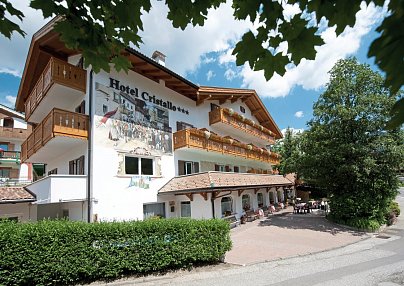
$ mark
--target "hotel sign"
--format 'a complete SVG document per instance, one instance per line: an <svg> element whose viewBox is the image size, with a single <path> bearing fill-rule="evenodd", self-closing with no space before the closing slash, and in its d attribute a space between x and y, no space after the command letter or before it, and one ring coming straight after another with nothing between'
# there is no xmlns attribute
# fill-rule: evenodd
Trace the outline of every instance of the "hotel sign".
<svg viewBox="0 0 404 286"><path fill-rule="evenodd" d="M110 78L110 87L115 89L119 91L138 98L142 98L143 100L173 111L181 112L185 114L189 115L189 111L180 106L178 106L174 105L171 101L158 98L154 95L150 95L147 91L141 91L137 88L133 88L128 85L124 85L120 84L120 81L112 78Z"/></svg>

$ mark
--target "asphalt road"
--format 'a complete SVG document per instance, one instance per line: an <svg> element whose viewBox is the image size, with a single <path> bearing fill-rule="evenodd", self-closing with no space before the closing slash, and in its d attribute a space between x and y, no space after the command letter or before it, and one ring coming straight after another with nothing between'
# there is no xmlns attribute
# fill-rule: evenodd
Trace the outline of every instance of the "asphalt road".
<svg viewBox="0 0 404 286"><path fill-rule="evenodd" d="M251 265L243 267L237 266L224 266L203 270L187 272L177 272L159 277L148 277L117 281L110 284L117 285L226 285L232 286L243 285L280 285L284 286L291 285L347 285L351 286L390 285L404 285L404 188L401 188L397 199L403 212L396 225L387 229L379 235L373 235L368 239L337 249L315 254Z"/></svg>

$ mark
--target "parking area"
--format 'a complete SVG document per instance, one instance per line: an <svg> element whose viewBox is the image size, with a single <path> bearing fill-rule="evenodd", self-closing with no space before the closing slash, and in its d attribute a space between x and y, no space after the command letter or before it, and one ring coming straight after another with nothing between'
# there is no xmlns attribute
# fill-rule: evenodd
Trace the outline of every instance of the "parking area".
<svg viewBox="0 0 404 286"><path fill-rule="evenodd" d="M256 220L239 226L231 230L231 236L233 243L233 247L231 251L226 254L225 262L240 265L244 265L301 255L327 250L353 243L368 237L365 233L349 230L334 224L326 220L323 213L319 210L309 214L293 214L293 207L289 208L266 218Z"/></svg>

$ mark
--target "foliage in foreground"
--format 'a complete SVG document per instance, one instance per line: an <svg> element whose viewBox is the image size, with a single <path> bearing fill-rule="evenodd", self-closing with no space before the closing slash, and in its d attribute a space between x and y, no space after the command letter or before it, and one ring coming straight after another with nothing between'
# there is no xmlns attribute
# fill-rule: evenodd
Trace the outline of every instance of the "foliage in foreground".
<svg viewBox="0 0 404 286"><path fill-rule="evenodd" d="M327 191L330 196L332 219L355 227L372 229L386 221L386 214L392 201L397 194L398 185L397 172L402 166L404 159L404 142L403 131L398 129L385 131L384 127L389 118L388 111L394 103L395 98L383 85L383 78L377 73L371 70L369 66L359 64L355 59L339 60L330 73L330 81L325 92L321 96L314 106L314 117L308 124L310 129L304 133L299 167L299 173L305 181Z"/></svg>
<svg viewBox="0 0 404 286"><path fill-rule="evenodd" d="M8 222L0 223L0 285L65 285L104 279L112 279L129 274L137 274L183 267L199 263L210 263L217 262L231 247L228 222L217 220L166 219L168 220L150 220L139 222L120 222L89 224L80 222L58 221L45 221L23 224Z"/></svg>

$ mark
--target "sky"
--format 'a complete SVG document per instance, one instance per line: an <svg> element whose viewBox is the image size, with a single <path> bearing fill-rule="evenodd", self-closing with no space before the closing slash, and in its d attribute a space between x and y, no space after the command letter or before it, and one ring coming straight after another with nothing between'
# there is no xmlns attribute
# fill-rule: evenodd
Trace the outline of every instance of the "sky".
<svg viewBox="0 0 404 286"><path fill-rule="evenodd" d="M144 30L141 34L144 43L140 46L140 51L149 56L156 50L166 54L166 67L199 85L255 89L281 130L289 127L298 130L307 129L306 122L312 118L312 105L325 89L329 77L328 72L339 59L355 56L361 63L368 63L375 71L374 59L368 59L366 55L371 42L377 37L375 29L380 23L386 13L384 9L362 3L361 9L356 16L357 21L354 27L349 27L337 37L333 27L322 29L321 36L326 44L317 48L316 60L302 60L298 66L289 67L284 76L275 75L270 81L266 81L262 71L252 71L247 63L242 66L236 66L235 57L231 55L233 47L247 30L255 31L256 26L248 21L238 21L234 19L230 1L221 5L218 9L210 11L203 27L188 26L185 30L174 29L167 18L167 8L162 1L153 1L150 13L142 16ZM24 12L25 16L21 26L27 34L25 38L16 33L10 40L0 34L0 103L13 108L32 35L50 19L44 19L41 12L29 8L27 0L10 0L13 5ZM292 15L298 11L296 6L288 6L284 12Z"/></svg>

